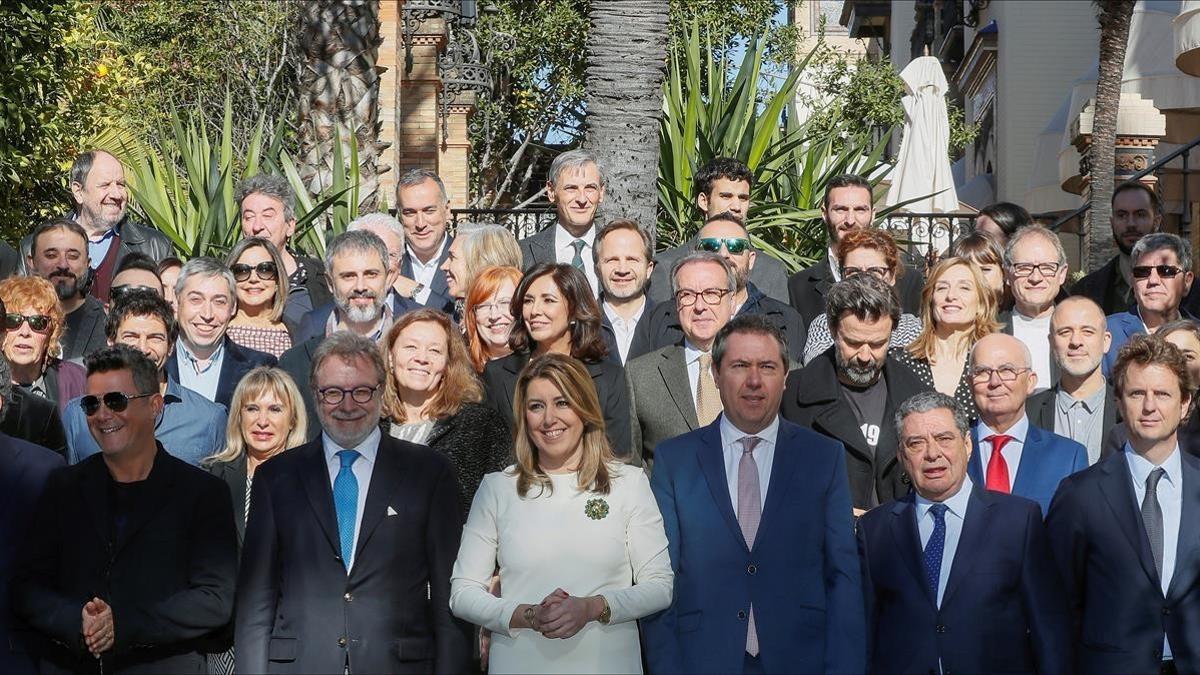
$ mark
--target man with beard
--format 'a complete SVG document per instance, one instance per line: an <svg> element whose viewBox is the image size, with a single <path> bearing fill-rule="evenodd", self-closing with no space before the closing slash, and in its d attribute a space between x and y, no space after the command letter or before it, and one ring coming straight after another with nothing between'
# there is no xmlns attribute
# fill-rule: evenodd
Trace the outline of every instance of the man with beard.
<svg viewBox="0 0 1200 675"><path fill-rule="evenodd" d="M909 480L898 463L896 453L898 442L891 420L899 406L912 395L928 390L906 367L888 353L891 333L901 314L900 304L891 285L868 273L857 273L832 285L828 293L826 314L835 344L804 367L789 374L781 408L782 417L841 442L845 448L847 471L853 505L857 514L903 495L908 491Z"/></svg>
<svg viewBox="0 0 1200 675"><path fill-rule="evenodd" d="M1113 193L1111 202L1112 210L1110 225L1119 253L1103 266L1093 271L1075 283L1071 290L1072 295L1081 295L1089 298L1099 305L1107 316L1125 311L1134 302L1131 252L1135 244L1145 235L1159 231L1162 221L1162 208L1160 199L1153 189L1141 183L1131 183L1118 186Z"/></svg>
<svg viewBox="0 0 1200 675"><path fill-rule="evenodd" d="M812 266L792 276L788 283L790 303L801 315L804 326L808 326L815 318L824 313L825 297L831 285L842 279L836 256L837 246L843 236L852 230L871 227L875 217L871 184L860 175L844 174L833 178L828 182L821 209L828 236L828 255ZM898 274L897 289L903 313L920 315L921 296L924 280L922 274L904 262L903 274Z"/></svg>
<svg viewBox="0 0 1200 675"><path fill-rule="evenodd" d="M333 303L314 310L305 319L295 344L280 357L279 365L296 380L307 409L310 426L309 439L317 438L321 431L317 415L316 402L308 385L312 360L318 346L327 336L339 331L348 331L378 342L385 334L395 318L421 306L415 301L390 292L394 282L394 267L390 265L387 247L377 235L365 230L346 231L331 240L326 251L325 264L334 299Z"/></svg>
<svg viewBox="0 0 1200 675"><path fill-rule="evenodd" d="M592 257L596 232L595 225L596 212L605 195L605 180L603 172L592 154L582 150L572 150L558 155L551 163L545 188L548 200L557 208L557 221L554 225L523 239L519 243L523 258L523 266L526 271L540 263L556 263L571 264L584 272L594 293L600 290L594 267L584 262Z"/></svg>
<svg viewBox="0 0 1200 675"><path fill-rule="evenodd" d="M1144 333L1155 334L1164 324L1181 319L1194 318L1182 305L1193 284L1191 245L1187 240L1171 233L1151 233L1138 240L1131 251L1134 305L1127 310L1107 316L1107 327L1113 338L1104 362L1104 372L1109 374L1121 347L1134 335Z"/></svg>
<svg viewBox="0 0 1200 675"><path fill-rule="evenodd" d="M30 254L26 265L36 275L46 279L54 285L66 317L62 340L63 350L61 359L66 360L82 357L105 346L104 330L106 318L102 301L88 294L89 272L88 235L80 225L68 219L55 219L37 226L30 236Z"/></svg>
<svg viewBox="0 0 1200 675"><path fill-rule="evenodd" d="M608 347L609 357L623 365L630 359L650 351L647 336L637 330L641 321L648 313L646 291L649 277L655 266L652 254L653 248L649 235L631 220L615 220L600 230L596 237L593 258L596 274L603 289L600 299L602 337Z"/></svg>
<svg viewBox="0 0 1200 675"><path fill-rule="evenodd" d="M1060 372L1059 382L1050 389L1034 395L1027 401L1026 408L1031 424L1082 444L1087 449L1089 465L1108 455L1104 450L1108 446L1113 427L1120 421L1114 391L1101 370L1101 362L1112 338L1106 328L1104 314L1097 304L1085 296L1072 296L1059 303L1051 316L1050 329L1051 347Z"/></svg>
<svg viewBox="0 0 1200 675"><path fill-rule="evenodd" d="M695 250L719 254L735 268L736 287L733 296L734 315L755 314L764 316L783 332L787 341L790 360L797 363L801 360L808 333L797 312L786 304L764 295L749 278L759 253L753 249L745 224L735 217L727 214L718 214L710 217L699 233ZM678 343L683 335L674 302L663 302L656 305L644 323L652 350Z"/></svg>

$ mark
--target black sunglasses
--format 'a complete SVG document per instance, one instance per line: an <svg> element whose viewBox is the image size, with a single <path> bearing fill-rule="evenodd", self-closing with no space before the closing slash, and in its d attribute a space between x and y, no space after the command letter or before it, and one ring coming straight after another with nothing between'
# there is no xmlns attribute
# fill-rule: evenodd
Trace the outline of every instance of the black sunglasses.
<svg viewBox="0 0 1200 675"><path fill-rule="evenodd" d="M1152 271L1157 271L1160 278L1167 279L1171 279L1175 277L1184 270L1174 265L1163 264L1152 266L1135 266L1131 269L1133 278L1142 279L1149 278Z"/></svg>
<svg viewBox="0 0 1200 675"><path fill-rule="evenodd" d="M45 315L25 315L13 312L9 312L4 315L4 326L6 330L15 331L19 329L22 324L27 322L32 330L39 333L47 331L51 322L51 318Z"/></svg>
<svg viewBox="0 0 1200 675"><path fill-rule="evenodd" d="M94 416L99 410L101 402L112 412L119 413L126 410L131 400L153 396L156 392L133 395L128 395L121 392L108 392L99 397L92 395L83 396L80 400L79 404L85 415L89 417Z"/></svg>
<svg viewBox="0 0 1200 675"><path fill-rule="evenodd" d="M246 264L239 263L229 266L232 272L236 281L241 282L248 280L252 271L255 272L260 280L275 280L278 274L278 270L274 262L270 261L265 261L253 266Z"/></svg>
<svg viewBox="0 0 1200 675"><path fill-rule="evenodd" d="M158 297L162 297L161 290L151 287L143 285L138 285L125 284L117 286L110 287L110 301L114 303L118 300L131 293L144 291L152 293Z"/></svg>

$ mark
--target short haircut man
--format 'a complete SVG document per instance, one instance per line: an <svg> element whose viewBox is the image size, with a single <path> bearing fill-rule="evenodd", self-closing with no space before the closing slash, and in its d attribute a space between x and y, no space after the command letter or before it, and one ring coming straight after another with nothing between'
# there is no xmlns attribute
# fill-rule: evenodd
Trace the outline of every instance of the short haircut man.
<svg viewBox="0 0 1200 675"><path fill-rule="evenodd" d="M1134 246L1145 235L1159 231L1162 224L1162 204L1156 190L1141 183L1127 183L1116 186L1112 194L1110 223L1113 238L1119 252L1105 264L1074 284L1071 290L1073 295L1085 295L1101 306L1108 315L1123 312L1134 302L1131 253Z"/></svg>
<svg viewBox="0 0 1200 675"><path fill-rule="evenodd" d="M914 488L898 500L866 513L858 523L857 534L867 610L867 672L999 672L1009 670L1045 673L1071 672L1067 603L1054 567L1040 513L1035 503L1011 495L986 492L968 478L967 464L972 451L966 416L950 397L938 392L924 392L906 400L895 413L895 429L901 445L898 453ZM983 568L996 573L975 573Z"/></svg>
<svg viewBox="0 0 1200 675"><path fill-rule="evenodd" d="M1104 363L1105 373L1110 372L1121 347L1134 335L1146 332L1155 333L1162 325L1183 318L1195 318L1182 307L1194 280L1192 269L1193 260L1190 242L1175 234L1156 232L1141 237L1131 250L1134 306L1127 311L1109 315L1106 325L1112 336L1112 342Z"/></svg>
<svg viewBox="0 0 1200 675"><path fill-rule="evenodd" d="M743 220L748 216L754 179L753 172L740 160L727 157L716 157L700 168L693 178L693 186L697 207L705 218L718 214L729 213Z"/></svg>
<svg viewBox="0 0 1200 675"><path fill-rule="evenodd" d="M631 355L636 356L650 351L648 337L638 331L641 320L649 313L646 291L654 265L652 242L648 233L632 220L618 219L607 224L597 233L593 250L593 265L602 289L600 300L601 316L601 333L609 349L609 355L623 365Z"/></svg>
<svg viewBox="0 0 1200 675"><path fill-rule="evenodd" d="M600 286L593 267L585 262L591 257L596 231L595 223L598 210L604 198L606 186L605 173L593 153L580 149L560 153L551 163L545 188L548 200L556 207L557 219L554 225L520 241L524 269L528 270L538 264L547 263L571 264L583 271L595 293L599 294Z"/></svg>
<svg viewBox="0 0 1200 675"><path fill-rule="evenodd" d="M449 290L446 274L442 267L446 262L454 237L449 235L448 226L451 219L450 203L444 182L436 172L421 168L413 168L401 175L397 184L399 215L403 230L403 253L398 271L400 275L396 283L397 293L415 300L423 306L444 310L453 308L453 297Z"/></svg>
<svg viewBox="0 0 1200 675"><path fill-rule="evenodd" d="M49 483L23 546L16 579L15 609L41 640L42 671L88 672L93 669L117 672L204 672L207 652L223 648L222 634L232 617L237 559L237 543L228 489L220 479L170 456L155 439L152 432L162 405L156 366L140 351L119 344L88 356L87 395L79 402L103 451L55 475Z"/></svg>
<svg viewBox="0 0 1200 675"><path fill-rule="evenodd" d="M54 285L67 318L62 339L63 349L62 358L67 360L81 357L103 346L104 307L101 301L88 294L93 275L89 265L88 233L77 223L71 219L57 218L39 224L29 236L29 255L25 264L32 274L48 280Z"/></svg>
<svg viewBox="0 0 1200 675"><path fill-rule="evenodd" d="M1003 326L1003 332L1014 335L1030 349L1033 367L1038 376L1038 390L1045 390L1058 378L1049 343L1050 320L1056 300L1067 277L1068 269L1065 251L1057 234L1040 225L1029 225L1018 230L1010 237L1004 252L1004 268L1006 280L1015 304L1011 311L1001 313L998 319Z"/></svg>

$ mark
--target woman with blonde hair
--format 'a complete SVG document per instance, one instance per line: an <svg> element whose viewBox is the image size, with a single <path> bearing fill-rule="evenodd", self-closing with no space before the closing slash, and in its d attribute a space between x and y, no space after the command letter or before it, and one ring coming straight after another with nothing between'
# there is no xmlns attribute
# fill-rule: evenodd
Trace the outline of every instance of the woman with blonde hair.
<svg viewBox="0 0 1200 675"><path fill-rule="evenodd" d="M298 318L288 316L288 303L297 303L296 297L289 297L290 288L288 276L280 273L284 263L278 250L267 238L249 237L238 242L229 253L225 261L236 280L237 310L230 322L227 331L229 338L244 347L273 355L277 358L294 344L292 336L297 332ZM311 310L311 303L306 294L299 304L306 304Z"/></svg>
<svg viewBox="0 0 1200 675"><path fill-rule="evenodd" d="M953 398L970 419L978 416L973 399L969 363L970 350L979 339L998 330L995 298L977 265L967 259L951 257L938 262L931 271L922 293L922 333L905 349L896 351L897 358L909 367L925 385Z"/></svg>
<svg viewBox="0 0 1200 675"><path fill-rule="evenodd" d="M523 257L515 237L507 228L497 225L476 225L462 224L459 228L448 250L447 257L441 268L445 271L449 291L456 300L464 300L476 274L488 267L523 267Z"/></svg>
<svg viewBox="0 0 1200 675"><path fill-rule="evenodd" d="M590 372L577 360L564 354L548 353L531 359L518 378L514 403L516 464L505 471L486 476L472 505L451 579L451 610L459 617L492 631L489 673L641 673L642 667L637 620L667 607L671 603L673 579L662 518L643 470L616 462L606 436L603 416ZM502 585L498 598L488 591L498 564Z"/></svg>
<svg viewBox="0 0 1200 675"><path fill-rule="evenodd" d="M512 352L509 340L514 323L511 302L522 276L521 270L517 267L485 267L474 278L467 293L462 324L467 339L472 363L476 372L481 374L488 362L505 357Z"/></svg>
<svg viewBox="0 0 1200 675"><path fill-rule="evenodd" d="M383 398L383 414L391 420L388 430L393 437L425 445L447 456L454 468L458 479L462 515L466 514L485 474L502 469L508 463L512 447L512 438L505 430L505 419L492 408L482 404L483 389L472 367L464 339L446 314L438 310L425 308L408 312L398 318L379 345L388 371Z"/></svg>
<svg viewBox="0 0 1200 675"><path fill-rule="evenodd" d="M16 276L0 281L0 299L6 312L2 318L4 325L3 353L10 363L14 385L25 392L39 396L57 404L60 414L69 399L83 395L86 384L86 371L80 364L61 360L62 350L61 340L65 327L65 316L56 291L52 283L37 276Z"/></svg>

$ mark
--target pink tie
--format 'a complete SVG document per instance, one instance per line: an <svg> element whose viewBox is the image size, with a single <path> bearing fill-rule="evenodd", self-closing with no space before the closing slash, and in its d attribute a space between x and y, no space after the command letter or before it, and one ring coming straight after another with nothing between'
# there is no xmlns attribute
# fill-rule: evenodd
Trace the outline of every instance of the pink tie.
<svg viewBox="0 0 1200 675"><path fill-rule="evenodd" d="M739 462L737 488L737 518L748 548L752 550L761 517L761 495L758 468L752 452L763 439L755 436L745 436L739 440L743 451ZM745 651L752 656L758 656L759 650L753 607L752 605L750 609Z"/></svg>

